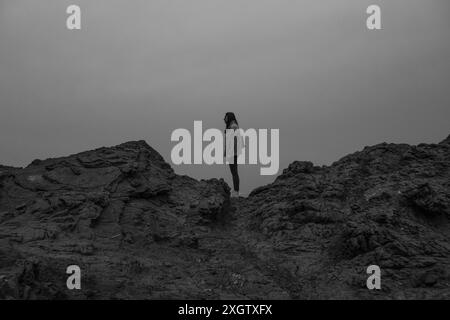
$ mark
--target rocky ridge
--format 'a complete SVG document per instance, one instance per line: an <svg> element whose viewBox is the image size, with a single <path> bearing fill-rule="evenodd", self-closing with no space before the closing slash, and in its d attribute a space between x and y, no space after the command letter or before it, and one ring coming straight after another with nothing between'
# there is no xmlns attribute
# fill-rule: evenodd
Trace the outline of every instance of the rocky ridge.
<svg viewBox="0 0 450 320"><path fill-rule="evenodd" d="M324 299L450 299L450 137L438 144L378 144L347 156L329 166L318 167L309 162L294 161L272 184L255 189L247 198L229 199L229 186L221 179L199 180L177 175L156 151L143 141L128 142L114 147L97 149L61 158L33 161L27 168L0 167L0 299ZM382 290L366 289L366 267L377 264L382 269ZM82 290L67 290L66 267L77 264L82 269Z"/></svg>

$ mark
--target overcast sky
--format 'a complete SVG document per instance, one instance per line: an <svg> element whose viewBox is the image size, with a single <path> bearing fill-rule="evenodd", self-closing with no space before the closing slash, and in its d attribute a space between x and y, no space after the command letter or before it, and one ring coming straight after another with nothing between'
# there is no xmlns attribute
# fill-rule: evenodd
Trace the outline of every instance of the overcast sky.
<svg viewBox="0 0 450 320"><path fill-rule="evenodd" d="M223 128L224 112L235 111L242 128L280 128L280 171L294 160L309 160L319 165L332 163L346 154L380 142L432 143L442 141L450 132L450 2L446 0L190 0L59 0L0 0L0 164L24 167L34 159L61 156L132 140L144 139L170 162L171 132L178 127L193 130L193 120L202 120L205 128ZM176 172L200 178L223 177L231 184L229 169L224 166L183 166L175 168ZM260 177L258 166L240 166L241 184L244 192L272 181L274 177ZM82 8L82 31L68 31L65 26L66 6L77 3ZM372 3L382 7L382 31L368 31L365 26L366 9Z"/></svg>

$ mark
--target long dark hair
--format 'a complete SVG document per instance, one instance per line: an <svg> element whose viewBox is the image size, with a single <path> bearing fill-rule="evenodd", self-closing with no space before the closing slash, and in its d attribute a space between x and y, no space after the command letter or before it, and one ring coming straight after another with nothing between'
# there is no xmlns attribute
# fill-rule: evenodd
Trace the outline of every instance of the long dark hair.
<svg viewBox="0 0 450 320"><path fill-rule="evenodd" d="M226 128L229 129L233 120L237 125L238 123L235 114L232 112L227 112L225 115L225 116L224 120L226 124Z"/></svg>

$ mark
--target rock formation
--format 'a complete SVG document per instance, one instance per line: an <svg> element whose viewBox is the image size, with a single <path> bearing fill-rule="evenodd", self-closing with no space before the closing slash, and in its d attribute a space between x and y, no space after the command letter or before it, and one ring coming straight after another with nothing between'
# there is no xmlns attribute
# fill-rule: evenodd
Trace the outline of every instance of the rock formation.
<svg viewBox="0 0 450 320"><path fill-rule="evenodd" d="M129 142L110 148L102 148L62 158L33 161L27 168L0 167L0 299L337 299L450 299L450 137L439 144L380 144L349 155L329 166L318 167L309 162L294 162L271 184L255 189L248 198L229 199L229 186L223 181L215 179L198 181L189 177L177 175L158 153L143 141ZM366 285L368 265L378 265L381 269L381 290L368 290ZM66 269L70 264L81 267L81 290L68 290Z"/></svg>

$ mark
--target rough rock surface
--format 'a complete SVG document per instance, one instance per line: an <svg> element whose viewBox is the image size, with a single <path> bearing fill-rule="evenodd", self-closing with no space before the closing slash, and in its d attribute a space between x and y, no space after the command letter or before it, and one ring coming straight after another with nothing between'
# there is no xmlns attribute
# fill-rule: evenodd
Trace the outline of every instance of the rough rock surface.
<svg viewBox="0 0 450 320"><path fill-rule="evenodd" d="M271 184L254 190L247 199L229 199L229 188L223 180L198 181L189 177L176 175L160 155L143 141L131 142L56 159L34 160L26 169L0 166L0 299L201 299L413 299L450 299L450 137L439 144L406 145L380 144L349 155L329 166L318 167L308 162L294 162ZM66 268L70 265L80 265L82 290L68 290ZM366 269L370 264L381 267L381 290L368 290Z"/></svg>

